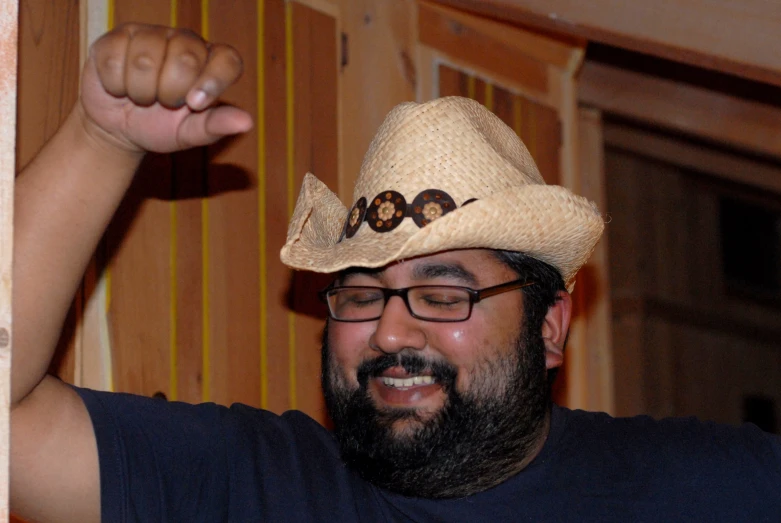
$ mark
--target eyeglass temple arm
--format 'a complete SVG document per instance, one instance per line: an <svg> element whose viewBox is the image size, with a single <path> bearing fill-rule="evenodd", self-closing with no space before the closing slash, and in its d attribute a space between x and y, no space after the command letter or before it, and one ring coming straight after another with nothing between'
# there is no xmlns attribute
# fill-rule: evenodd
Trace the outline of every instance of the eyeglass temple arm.
<svg viewBox="0 0 781 523"><path fill-rule="evenodd" d="M499 294L533 285L537 282L515 282L502 284L484 289L476 292L474 301L478 302L483 299Z"/></svg>

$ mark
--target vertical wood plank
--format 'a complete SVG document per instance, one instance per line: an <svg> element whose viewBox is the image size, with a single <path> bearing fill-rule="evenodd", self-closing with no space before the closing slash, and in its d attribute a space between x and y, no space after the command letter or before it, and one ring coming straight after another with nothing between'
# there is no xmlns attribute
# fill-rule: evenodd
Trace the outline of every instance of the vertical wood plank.
<svg viewBox="0 0 781 523"><path fill-rule="evenodd" d="M344 202L352 201L352 191L365 153L377 129L389 111L400 102L415 100L416 91L420 78L415 50L418 42L417 33L417 0L336 0L340 6L341 26L347 38L348 46L347 64L340 71L340 97L344 102L341 125L342 147L342 169L338 193Z"/></svg>
<svg viewBox="0 0 781 523"><path fill-rule="evenodd" d="M470 79L470 97L482 104L486 106L490 111L491 109L487 103L487 94L488 86L483 79L472 76Z"/></svg>
<svg viewBox="0 0 781 523"><path fill-rule="evenodd" d="M438 92L440 97L451 96L468 96L467 87L467 75L457 69L444 65L440 65L438 69L439 83L439 90Z"/></svg>
<svg viewBox="0 0 781 523"><path fill-rule="evenodd" d="M12 350L12 267L13 245L13 203L15 164L15 142L17 89L18 33L18 3L13 0L3 0L0 4L0 121L2 125L0 129L0 522L7 522L9 518L9 437L10 377Z"/></svg>
<svg viewBox="0 0 781 523"><path fill-rule="evenodd" d="M39 0L24 0L19 3L19 59L17 108L18 112L16 154L17 173L25 165L58 128L77 99L79 76L79 1L71 0L55 3L45 3ZM72 383L74 378L74 362L77 324L82 315L83 296L79 293L67 317L51 371L65 381Z"/></svg>
<svg viewBox="0 0 781 523"><path fill-rule="evenodd" d="M151 396L159 392L171 397L170 383L171 289L170 258L171 240L170 218L171 178L171 157L162 155L148 155L141 167L127 195L108 230L106 241L109 257L109 293L108 314L110 329L115 390ZM114 0L114 25L132 21L164 25L170 24L170 2L141 3L130 0Z"/></svg>
<svg viewBox="0 0 781 523"><path fill-rule="evenodd" d="M500 86L493 86L493 106L492 111L507 125L512 128L514 124L513 101L513 96L508 90L503 88Z"/></svg>
<svg viewBox="0 0 781 523"><path fill-rule="evenodd" d="M174 154L172 158L172 191L173 199L172 248L174 252L173 262L175 266L175 316L172 320L172 332L174 336L175 357L171 358L175 374L171 379L171 399L195 403L202 401L203 346L202 333L203 315L202 298L203 294L202 267L202 247L201 226L203 217L201 199L206 197L207 156L205 147ZM202 12L200 0L176 0L176 26L200 33Z"/></svg>
<svg viewBox="0 0 781 523"><path fill-rule="evenodd" d="M336 19L295 2L293 6L294 47L295 113L294 173L296 189L300 188L305 172L313 172L329 187L338 187L338 148L336 44ZM292 306L295 313L296 343L295 352L297 408L322 422L326 420L319 383L320 367L319 347L326 310L316 301L315 292L330 282L330 276L304 272L295 272L291 289Z"/></svg>
<svg viewBox="0 0 781 523"><path fill-rule="evenodd" d="M561 184L560 158L561 142L561 125L558 110L535 102L518 95L522 114L521 126L523 130L521 137L529 150L547 184Z"/></svg>
<svg viewBox="0 0 781 523"><path fill-rule="evenodd" d="M570 373L572 388L569 402L571 407L613 413L615 408L615 394L613 380L614 370L612 352L612 316L609 269L609 227L597 245L588 263L582 268L578 278L576 299L584 317L584 342L581 354L574 354L570 349L568 365L574 371ZM581 194L595 203L603 213L607 214L607 204L604 159L604 143L602 129L602 115L597 109L581 108L579 112L579 142Z"/></svg>
<svg viewBox="0 0 781 523"><path fill-rule="evenodd" d="M208 234L210 275L208 284L210 336L210 396L203 399L224 404L239 402L255 405L260 404L260 360L258 324L260 311L258 291L259 283L257 168L257 130L210 148L210 162L208 170L208 187L209 199ZM239 52L247 64L257 63L257 3L253 0L239 0L232 2L210 2L208 16L209 40L230 42ZM257 114L257 77L247 73L224 97L224 101L240 106L252 114Z"/></svg>
<svg viewBox="0 0 781 523"><path fill-rule="evenodd" d="M59 127L78 97L79 67L79 6L77 0L69 0L53 3L45 3L39 0L21 0L20 5L19 20L20 40L19 45L18 136L16 145L17 165L19 169L23 168Z"/></svg>
<svg viewBox="0 0 781 523"><path fill-rule="evenodd" d="M288 303L287 294L291 278L291 271L280 262L279 253L285 242L288 218L287 185L286 171L287 167L286 153L287 149L286 88L287 66L285 52L285 0L265 0L264 40L265 44L265 104L266 148L265 169L269 175L266 180L265 206L267 272L266 276L267 322L271 327L267 333L267 360L266 364L267 378L264 407L279 414L290 407L290 398L288 348L289 344L287 325L288 317Z"/></svg>

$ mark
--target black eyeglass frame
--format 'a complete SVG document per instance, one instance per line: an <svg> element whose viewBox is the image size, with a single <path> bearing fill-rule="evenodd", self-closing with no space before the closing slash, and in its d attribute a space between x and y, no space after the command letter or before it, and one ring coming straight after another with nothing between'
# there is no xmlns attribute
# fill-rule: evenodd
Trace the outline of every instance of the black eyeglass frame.
<svg viewBox="0 0 781 523"><path fill-rule="evenodd" d="M445 285L421 285L395 289L371 286L346 286L336 287L330 286L318 292L318 296L327 306L330 318L336 321L347 323L358 323L376 320L380 319L391 297L398 296L402 298L408 311L413 318L423 321L442 323L455 323L470 320L474 304L489 297L534 285L537 282L518 279L509 282L481 289L473 289L468 287ZM434 319L420 316L415 314L409 302L408 295L409 291L421 288L435 288L456 289L464 291L469 295L469 309L466 317L462 319ZM382 292L384 300L382 311L378 316L365 319L341 319L334 316L328 297L333 292L342 289L370 289Z"/></svg>

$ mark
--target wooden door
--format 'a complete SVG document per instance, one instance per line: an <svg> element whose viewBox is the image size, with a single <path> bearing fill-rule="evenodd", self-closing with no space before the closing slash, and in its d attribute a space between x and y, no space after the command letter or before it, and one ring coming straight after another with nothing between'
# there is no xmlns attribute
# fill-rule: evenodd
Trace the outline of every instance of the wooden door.
<svg viewBox="0 0 781 523"><path fill-rule="evenodd" d="M419 100L426 100L441 96L456 95L472 98L482 103L516 131L528 148L547 183L562 185L581 195L586 188L578 150L581 141L577 100L576 73L583 60L585 42L560 39L473 16L426 2L420 2L418 16ZM574 298L576 311L571 328L563 372L557 381L556 400L571 407L610 411L612 407L612 369L609 363L609 315L603 315L597 305L608 300L606 273L586 266L579 274ZM586 177L600 178L601 172L586 170Z"/></svg>

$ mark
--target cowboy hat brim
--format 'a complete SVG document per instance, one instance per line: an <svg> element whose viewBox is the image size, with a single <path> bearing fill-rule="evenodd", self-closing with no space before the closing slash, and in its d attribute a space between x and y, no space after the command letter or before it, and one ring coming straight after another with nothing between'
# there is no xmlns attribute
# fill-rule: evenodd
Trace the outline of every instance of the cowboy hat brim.
<svg viewBox="0 0 781 523"><path fill-rule="evenodd" d="M281 251L281 261L292 268L323 273L334 273L350 267L378 268L399 260L451 250L477 248L505 250L522 252L557 268L570 291L575 275L591 254L604 228L604 222L594 205L584 198L573 194L562 186L526 185L505 190L457 209L420 228L407 218L393 231L378 233L363 224L352 238L344 239L342 233L348 211L335 194L313 175L307 173L288 231L287 241Z"/></svg>

